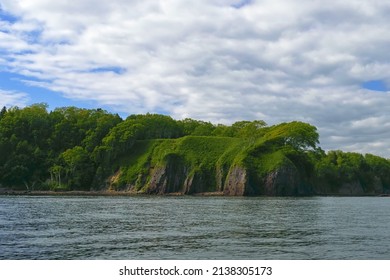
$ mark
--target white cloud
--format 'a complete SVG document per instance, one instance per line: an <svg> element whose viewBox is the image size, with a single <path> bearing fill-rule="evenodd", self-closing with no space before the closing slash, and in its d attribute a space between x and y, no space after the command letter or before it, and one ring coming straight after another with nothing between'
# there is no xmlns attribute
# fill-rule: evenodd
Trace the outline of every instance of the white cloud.
<svg viewBox="0 0 390 280"><path fill-rule="evenodd" d="M376 153L390 157L389 132L384 129L390 121L388 114L390 105L388 93L364 91L360 85L366 80L382 80L390 84L390 57L387 52L390 41L390 3L385 0L368 1L352 0L327 2L307 0L282 0L232 1L214 0L185 1L177 0L151 1L128 1L122 0L102 1L0 0L1 8L19 19L13 23L2 21L0 25L0 60L9 70L26 76L26 82L63 93L67 97L73 99L93 100L128 113L166 112L177 118L189 117L217 122L229 123L241 119L263 119L270 124L294 120L308 121L320 129L322 146L327 149L342 149Z"/></svg>
<svg viewBox="0 0 390 280"><path fill-rule="evenodd" d="M27 102L28 102L28 98L27 94L19 92L9 91L0 89L0 108L3 108L3 106L6 106L7 108L15 106L22 107L26 106Z"/></svg>

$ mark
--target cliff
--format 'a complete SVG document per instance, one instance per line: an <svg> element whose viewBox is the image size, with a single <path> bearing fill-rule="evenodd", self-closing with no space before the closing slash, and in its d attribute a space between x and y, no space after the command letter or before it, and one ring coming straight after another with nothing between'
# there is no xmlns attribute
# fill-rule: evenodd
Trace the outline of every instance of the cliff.
<svg viewBox="0 0 390 280"><path fill-rule="evenodd" d="M137 142L132 149L136 152L123 156L116 168L116 172L106 180L105 190L147 194L187 194L216 193L231 196L246 196L255 195L278 196L329 195L376 195L386 192L380 180L376 178L372 187L366 189L359 180L335 184L331 182L321 181L313 168L308 168L308 159L299 154L300 158L288 151L279 150L275 151L264 148L264 144L255 144L250 141L225 137L202 137L189 136L177 139L147 140Z"/></svg>
<svg viewBox="0 0 390 280"><path fill-rule="evenodd" d="M269 126L262 120L238 121L230 125L215 124L191 119L175 120L168 116L154 114L132 115L123 120L117 115L111 114L100 109L90 110L73 107L65 107L49 112L44 104L37 104L21 109L17 107L2 111L0 121L0 192L5 189L21 192L48 191L58 192L81 191L96 191L100 193L114 191L125 193L166 194L172 193L187 194L208 193L230 195L264 195L273 196L290 195L373 195L390 193L390 160L373 155L338 151L323 152L319 145L319 135L315 126L297 121Z"/></svg>

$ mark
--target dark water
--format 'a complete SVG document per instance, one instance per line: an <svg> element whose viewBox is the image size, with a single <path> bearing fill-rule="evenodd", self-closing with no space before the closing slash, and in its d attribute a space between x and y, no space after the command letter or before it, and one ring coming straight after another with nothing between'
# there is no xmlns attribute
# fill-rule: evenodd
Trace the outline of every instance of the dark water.
<svg viewBox="0 0 390 280"><path fill-rule="evenodd" d="M305 198L237 198L215 197L27 197L4 197L0 198L0 259L197 259L390 259L390 198L371 197L355 198L323 197Z"/></svg>

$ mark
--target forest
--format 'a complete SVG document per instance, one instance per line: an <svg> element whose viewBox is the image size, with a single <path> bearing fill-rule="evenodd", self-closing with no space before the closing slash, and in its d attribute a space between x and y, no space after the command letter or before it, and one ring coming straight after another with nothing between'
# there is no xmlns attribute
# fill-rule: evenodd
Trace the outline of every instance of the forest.
<svg viewBox="0 0 390 280"><path fill-rule="evenodd" d="M156 194L177 193L188 194L214 192L231 195L377 195L390 193L390 160L375 155L338 151L324 152L319 145L319 135L315 126L297 121L269 126L262 120L236 122L231 125L214 124L194 119L175 120L168 116L156 114L130 115L125 119L101 109L87 109L72 107L58 108L48 112L47 104L36 104L23 108L14 107L2 109L0 113L0 189L23 191L108 191Z"/></svg>

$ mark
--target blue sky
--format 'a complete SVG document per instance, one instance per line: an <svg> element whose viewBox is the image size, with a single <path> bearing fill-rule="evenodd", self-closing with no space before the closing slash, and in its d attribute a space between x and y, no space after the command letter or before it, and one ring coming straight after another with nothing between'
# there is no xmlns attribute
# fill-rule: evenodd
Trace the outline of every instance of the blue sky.
<svg viewBox="0 0 390 280"><path fill-rule="evenodd" d="M130 114L150 112L168 114L177 119L189 117L212 122L229 124L235 121L261 119L270 124L295 120L308 122L318 127L322 147L327 150L337 149L390 156L390 105L389 96L390 74L390 56L387 49L390 44L390 3L384 0L372 1L356 0L334 1L329 6L320 1L302 0L204 0L191 1L171 0L158 1L124 0L101 1L81 0L76 2L64 0L0 0L0 106L23 106L43 102L48 103L50 109L65 106L75 106L87 108L103 108L125 117Z"/></svg>
<svg viewBox="0 0 390 280"><path fill-rule="evenodd" d="M231 6L237 9L239 9L243 7L251 4L252 0L243 0L235 2L231 5Z"/></svg>
<svg viewBox="0 0 390 280"><path fill-rule="evenodd" d="M374 91L378 91L385 92L389 91L389 89L385 82L381 80L371 80L363 83L362 86L365 90L366 89Z"/></svg>

